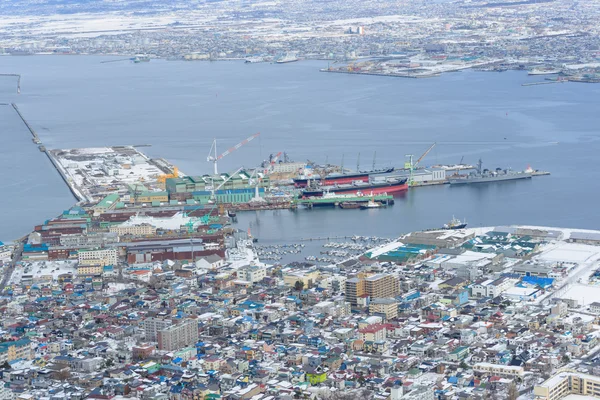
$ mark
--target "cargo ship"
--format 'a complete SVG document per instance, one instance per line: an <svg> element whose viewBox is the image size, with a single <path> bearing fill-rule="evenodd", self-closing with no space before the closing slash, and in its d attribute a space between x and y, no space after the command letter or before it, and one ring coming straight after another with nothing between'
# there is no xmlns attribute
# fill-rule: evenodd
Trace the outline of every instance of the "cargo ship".
<svg viewBox="0 0 600 400"><path fill-rule="evenodd" d="M373 175L385 174L393 172L395 168L391 167L386 169L349 173L335 173L326 176L322 183L321 181L321 177L317 175L309 177L303 176L293 179L294 186L298 188L304 188L308 186L310 182L319 183L325 186L331 185L350 184L358 181L365 182L369 182L369 177Z"/></svg>
<svg viewBox="0 0 600 400"><path fill-rule="evenodd" d="M504 181L508 181L525 179L529 179L532 177L532 173L527 171L520 172L516 172L509 170L504 170L498 167L496 170L492 171L486 169L482 169L482 162L480 158L476 170L468 175L463 175L456 177L451 177L448 182L452 185L486 183Z"/></svg>
<svg viewBox="0 0 600 400"><path fill-rule="evenodd" d="M352 184L345 184L330 186L324 186L317 189L307 189L302 192L302 198L315 197L322 197L324 193L331 191L337 194L351 194L361 196L368 196L382 194L392 195L398 193L408 190L407 178L402 178L380 182L355 182Z"/></svg>

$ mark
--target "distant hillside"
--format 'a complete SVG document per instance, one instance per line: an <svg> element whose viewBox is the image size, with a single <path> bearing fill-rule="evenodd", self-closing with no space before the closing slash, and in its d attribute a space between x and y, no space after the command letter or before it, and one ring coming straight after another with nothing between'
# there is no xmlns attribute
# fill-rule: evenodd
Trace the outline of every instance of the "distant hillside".
<svg viewBox="0 0 600 400"><path fill-rule="evenodd" d="M198 0L194 1L186 0L114 0L0 0L0 15L37 15L60 14L91 13L122 11L134 12L140 14L153 14L167 11L193 8L199 4L215 1L213 0Z"/></svg>

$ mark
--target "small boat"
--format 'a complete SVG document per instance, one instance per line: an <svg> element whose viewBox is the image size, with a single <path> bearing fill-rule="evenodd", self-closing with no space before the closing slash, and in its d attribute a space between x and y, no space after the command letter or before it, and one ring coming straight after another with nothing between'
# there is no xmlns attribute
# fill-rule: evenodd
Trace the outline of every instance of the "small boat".
<svg viewBox="0 0 600 400"><path fill-rule="evenodd" d="M373 200L369 200L369 202L365 204L360 206L361 209L367 209L378 208L382 208L383 206L382 204Z"/></svg>
<svg viewBox="0 0 600 400"><path fill-rule="evenodd" d="M461 222L459 219L457 219L453 216L452 220L446 224L444 224L443 229L453 230L466 228L467 224L466 221Z"/></svg>
<svg viewBox="0 0 600 400"><path fill-rule="evenodd" d="M228 216L231 218L235 218L237 216L236 211L232 209L233 210L228 210Z"/></svg>
<svg viewBox="0 0 600 400"><path fill-rule="evenodd" d="M340 208L345 209L358 209L361 207L360 203L356 202L344 202L340 203Z"/></svg>

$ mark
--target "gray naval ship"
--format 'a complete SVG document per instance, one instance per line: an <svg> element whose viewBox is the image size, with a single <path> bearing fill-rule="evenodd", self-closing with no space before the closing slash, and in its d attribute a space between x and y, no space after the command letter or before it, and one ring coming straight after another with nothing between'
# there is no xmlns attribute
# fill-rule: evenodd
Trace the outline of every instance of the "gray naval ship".
<svg viewBox="0 0 600 400"><path fill-rule="evenodd" d="M525 179L529 179L532 177L532 173L528 171L518 172L510 170L505 170L498 168L495 170L491 171L487 169L482 169L482 161L480 159L477 165L476 171L469 174L454 178L449 178L449 183L453 185L467 184L484 183Z"/></svg>

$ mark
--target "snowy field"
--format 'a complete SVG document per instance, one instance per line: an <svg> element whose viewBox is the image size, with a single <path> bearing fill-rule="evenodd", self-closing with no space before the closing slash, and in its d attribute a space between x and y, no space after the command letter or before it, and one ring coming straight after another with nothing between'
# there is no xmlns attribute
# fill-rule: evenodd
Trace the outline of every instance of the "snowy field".
<svg viewBox="0 0 600 400"><path fill-rule="evenodd" d="M538 257L542 260L561 262L565 262L582 263L587 261L596 255L596 257L600 256L600 247L591 245L572 243L561 243L551 250L545 252Z"/></svg>
<svg viewBox="0 0 600 400"><path fill-rule="evenodd" d="M600 286L592 286L576 284L569 287L565 293L560 296L560 298L577 300L580 305L588 305L594 302L600 302Z"/></svg>
<svg viewBox="0 0 600 400"><path fill-rule="evenodd" d="M52 280L56 281L59 275L69 273L76 274L76 261L68 261L45 261L27 262L21 267L16 268L13 273L9 282L9 284L19 284L23 279L23 275L31 275L34 282L44 280Z"/></svg>

